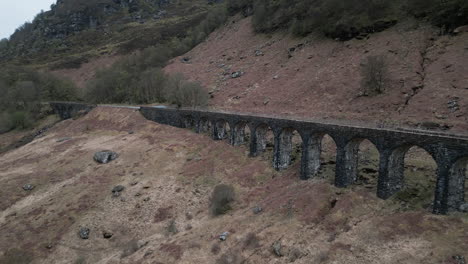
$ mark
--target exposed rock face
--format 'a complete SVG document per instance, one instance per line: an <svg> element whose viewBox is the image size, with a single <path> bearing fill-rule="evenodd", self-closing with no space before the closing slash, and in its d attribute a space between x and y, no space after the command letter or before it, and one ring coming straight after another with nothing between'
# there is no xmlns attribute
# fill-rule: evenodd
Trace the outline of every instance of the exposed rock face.
<svg viewBox="0 0 468 264"><path fill-rule="evenodd" d="M104 151L97 152L95 153L94 158L95 161L102 164L106 164L113 160L117 159L118 158L118 154L115 152L107 150L102 150Z"/></svg>

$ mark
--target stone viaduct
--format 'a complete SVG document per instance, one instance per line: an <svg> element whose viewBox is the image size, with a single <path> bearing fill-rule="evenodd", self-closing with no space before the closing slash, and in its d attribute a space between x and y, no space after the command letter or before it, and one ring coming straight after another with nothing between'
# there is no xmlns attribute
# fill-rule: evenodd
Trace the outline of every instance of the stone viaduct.
<svg viewBox="0 0 468 264"><path fill-rule="evenodd" d="M214 140L220 140L228 138L230 144L236 146L244 144L247 126L250 131L250 156L257 156L266 149L267 132L270 128L273 133L274 139L273 167L278 170L286 169L290 165L293 148L292 137L295 130L300 136L302 141L301 168L300 175L301 179L306 180L316 176L320 168L321 144L323 136L328 135L334 140L337 148L336 153L335 186L343 188L353 184L357 180L358 156L359 146L362 141L367 139L375 145L380 155L377 196L385 200L401 190L404 185L404 162L406 153L412 146L417 146L428 152L433 158L437 164L437 179L433 205L433 212L437 214L446 214L451 211L458 210L465 201L465 177L468 160L468 137L463 136L421 131L408 131L334 124L262 116L188 109L180 109L149 107L139 107L140 111L145 118L163 124L183 128L193 128L197 133L208 132ZM73 112L90 109L94 106L82 104L62 103L51 103L52 108L63 118L69 118ZM229 133L226 126L230 128Z"/></svg>

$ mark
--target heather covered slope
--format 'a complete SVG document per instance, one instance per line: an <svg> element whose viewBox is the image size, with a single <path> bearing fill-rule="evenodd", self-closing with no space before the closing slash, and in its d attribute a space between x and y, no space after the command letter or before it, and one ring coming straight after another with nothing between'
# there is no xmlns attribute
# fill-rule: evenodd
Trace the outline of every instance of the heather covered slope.
<svg viewBox="0 0 468 264"><path fill-rule="evenodd" d="M373 34L361 40L357 39L341 42L313 35L299 39L284 33L266 34L255 34L249 18L234 18L228 25L211 34L209 38L184 56L190 58L189 64L176 57L165 69L169 73L181 72L189 78L199 81L209 89L212 95L212 107L219 109L274 114L288 114L310 118L356 120L389 125L443 129L450 128L452 132L465 133L468 129L468 64L468 33L440 36L438 29L417 21L408 19L385 31ZM384 56L388 66L388 87L384 93L376 96L362 96L361 79L361 69L368 56ZM232 78L231 73L243 71L242 77Z"/></svg>
<svg viewBox="0 0 468 264"><path fill-rule="evenodd" d="M397 199L383 201L375 198L375 149L363 149L361 176L368 179L349 189L337 189L330 184L333 180L333 145L325 144L324 167L318 180L302 181L298 179L298 157L290 169L277 173L270 167L271 151L258 158L248 158L246 147L231 147L224 141L215 142L206 135L199 135L187 130L164 126L146 120L135 110L98 107L81 119L63 121L29 144L0 156L0 182L2 189L0 196L0 263L82 263L361 263L457 263L455 259L468 252L468 223L465 215L437 216L431 214L427 206L406 206ZM226 215L214 217L209 213L209 201L212 190L219 183L231 184L235 188L236 198L231 211ZM409 178L418 176L429 179L435 174L430 161L419 160L416 167L409 162ZM112 149L120 154L119 159L101 166L92 160L93 153L103 149ZM79 227L88 227L91 231L89 239L83 240L78 235ZM119 197L112 197L111 189L118 184L125 186ZM273 253L272 246L277 240L281 243L280 257ZM22 186L28 183L36 186L31 192L23 191ZM218 236L225 231L229 232L226 242L219 241ZM256 215L251 209L259 205L263 210ZM103 237L104 231L113 234L109 240ZM415 188L421 190L425 184L420 182Z"/></svg>

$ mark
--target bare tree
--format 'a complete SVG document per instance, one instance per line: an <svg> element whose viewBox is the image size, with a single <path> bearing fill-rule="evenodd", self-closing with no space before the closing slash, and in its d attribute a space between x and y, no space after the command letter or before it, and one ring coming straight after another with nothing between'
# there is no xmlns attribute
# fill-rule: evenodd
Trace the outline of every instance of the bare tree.
<svg viewBox="0 0 468 264"><path fill-rule="evenodd" d="M389 82L388 73L388 68L385 57L381 55L377 56L371 56L367 57L362 65L361 72L362 80L361 82L362 94L366 96L370 96L383 93L387 87Z"/></svg>

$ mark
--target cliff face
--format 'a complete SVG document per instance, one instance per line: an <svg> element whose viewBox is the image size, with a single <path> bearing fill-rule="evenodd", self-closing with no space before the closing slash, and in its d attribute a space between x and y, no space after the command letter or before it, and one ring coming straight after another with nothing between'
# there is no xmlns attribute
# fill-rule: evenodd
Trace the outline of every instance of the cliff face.
<svg viewBox="0 0 468 264"><path fill-rule="evenodd" d="M204 7L211 2L205 0L191 1L151 0L80 0L76 1L68 0L58 0L56 4L51 5L51 10L39 13L31 23L27 22L15 31L8 41L3 40L0 46L0 61L18 60L22 63L30 63L31 59L42 56L42 60L47 59L50 54L59 53L67 55L81 51L84 46L89 46L88 50L97 49L103 45L114 45L125 42L127 36L124 31L135 31L142 27L152 27L160 22L180 17L190 20L191 15L201 14L206 11Z"/></svg>

